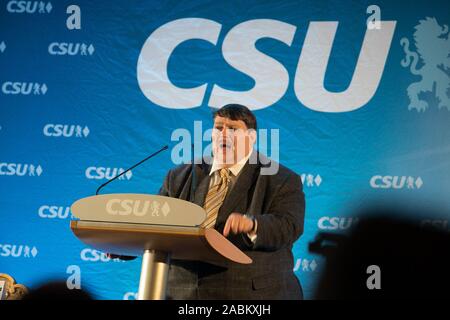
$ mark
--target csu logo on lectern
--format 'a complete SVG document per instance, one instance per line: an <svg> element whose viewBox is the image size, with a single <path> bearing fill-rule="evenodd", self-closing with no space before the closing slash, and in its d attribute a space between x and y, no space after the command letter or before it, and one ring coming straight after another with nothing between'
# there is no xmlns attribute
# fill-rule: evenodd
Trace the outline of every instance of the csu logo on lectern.
<svg viewBox="0 0 450 320"><path fill-rule="evenodd" d="M170 211L170 208L166 201L163 205L159 201L155 201L145 200L145 201L130 199L110 199L106 205L106 210L109 214L114 215L130 215L132 214L140 217L148 214L149 215L154 217L158 217L162 216L166 217Z"/></svg>

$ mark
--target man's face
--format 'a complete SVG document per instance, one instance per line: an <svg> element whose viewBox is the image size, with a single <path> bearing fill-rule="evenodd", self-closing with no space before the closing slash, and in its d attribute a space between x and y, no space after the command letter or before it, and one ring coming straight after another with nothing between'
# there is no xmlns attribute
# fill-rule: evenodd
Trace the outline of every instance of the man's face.
<svg viewBox="0 0 450 320"><path fill-rule="evenodd" d="M214 120L214 126L212 134L212 147L214 156L217 161L227 167L231 166L236 163L249 154L252 146L256 140L256 130L248 129L244 121L240 120L232 120L226 117L216 116Z"/></svg>

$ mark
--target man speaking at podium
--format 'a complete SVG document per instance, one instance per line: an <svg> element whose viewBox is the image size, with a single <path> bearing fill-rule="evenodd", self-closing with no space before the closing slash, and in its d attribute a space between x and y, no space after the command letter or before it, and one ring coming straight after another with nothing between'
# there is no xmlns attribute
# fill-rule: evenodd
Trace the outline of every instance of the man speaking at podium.
<svg viewBox="0 0 450 320"><path fill-rule="evenodd" d="M207 228L214 228L226 237L253 260L253 264L245 265L229 262L226 267L200 262L172 260L169 271L167 293L169 298L176 299L303 299L301 286L293 271L292 245L299 238L303 231L305 203L300 176L283 166L267 158L253 149L256 138L257 125L255 116L247 107L236 104L223 106L213 114L214 124L212 139L213 159L203 159L202 164L195 164L195 191L192 195L192 165L181 165L169 171L160 190L160 195L189 200L203 207L207 213L207 217L201 226Z"/></svg>

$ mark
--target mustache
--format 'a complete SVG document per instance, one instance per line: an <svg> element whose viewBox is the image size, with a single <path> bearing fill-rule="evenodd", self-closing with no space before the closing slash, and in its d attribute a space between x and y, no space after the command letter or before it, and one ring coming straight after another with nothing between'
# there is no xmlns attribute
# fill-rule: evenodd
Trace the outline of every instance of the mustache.
<svg viewBox="0 0 450 320"><path fill-rule="evenodd" d="M214 140L213 139L213 143L216 147L217 146L223 147L224 145L228 147L228 146L232 147L234 146L234 142L233 139L229 138L225 138L221 137Z"/></svg>

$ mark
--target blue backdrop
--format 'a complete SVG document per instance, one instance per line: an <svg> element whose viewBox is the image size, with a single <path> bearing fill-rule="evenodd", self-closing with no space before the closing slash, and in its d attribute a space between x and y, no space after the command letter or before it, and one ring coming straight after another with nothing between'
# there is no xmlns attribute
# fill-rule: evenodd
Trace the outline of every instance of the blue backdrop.
<svg viewBox="0 0 450 320"><path fill-rule="evenodd" d="M311 297L323 263L322 257L308 253L308 244L321 230L341 232L358 221L351 212L372 199L400 199L408 202L449 207L450 169L450 42L449 38L450 6L449 1L377 1L376 5L370 1L86 1L12 1L0 0L0 273L9 273L20 283L33 287L47 280L57 278L67 280L68 287L88 289L101 299L134 299L137 291L141 258L130 262L109 260L101 253L85 246L69 231L70 205L78 199L94 194L99 184L171 141L175 129L184 128L194 134L194 121L202 121L203 131L211 126L211 108L231 102L242 102L254 110L260 127L275 133L266 153L303 176L306 199L305 231L294 246L295 272L303 285L306 298ZM104 193L124 192L157 193L167 171L175 165L171 152L165 152L104 189ZM422 222L448 230L448 217L425 217Z"/></svg>

